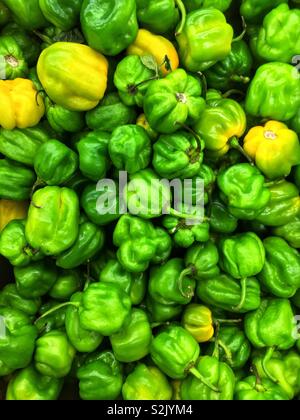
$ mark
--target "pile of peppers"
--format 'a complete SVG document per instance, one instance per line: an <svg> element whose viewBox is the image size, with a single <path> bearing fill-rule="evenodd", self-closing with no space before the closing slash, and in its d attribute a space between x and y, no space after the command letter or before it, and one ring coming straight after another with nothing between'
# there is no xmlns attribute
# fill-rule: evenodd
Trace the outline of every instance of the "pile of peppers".
<svg viewBox="0 0 300 420"><path fill-rule="evenodd" d="M13 275L8 283L1 279L0 300L0 400L53 400L64 398L66 386L73 389L74 398L92 400L292 400L300 397L300 142L300 0L0 0L0 236L1 272L7 262ZM172 193L160 186L155 211L146 204L159 179L191 181L191 189L200 180L204 186L204 219L197 223L187 223L193 216L182 202L181 210L162 211L165 197L172 201ZM116 180L115 210L105 213L98 210L115 191L111 183L104 192L98 186L101 179ZM128 174L128 185L118 187L119 172ZM126 213L119 210L120 193L129 209ZM139 206L138 215L130 210Z"/></svg>

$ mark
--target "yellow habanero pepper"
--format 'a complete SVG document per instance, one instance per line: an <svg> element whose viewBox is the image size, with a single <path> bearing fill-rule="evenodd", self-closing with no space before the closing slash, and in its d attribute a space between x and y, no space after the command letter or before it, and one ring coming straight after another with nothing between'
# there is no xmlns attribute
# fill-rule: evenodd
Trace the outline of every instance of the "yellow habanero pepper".
<svg viewBox="0 0 300 420"><path fill-rule="evenodd" d="M0 233L8 223L13 220L26 218L28 210L29 203L26 201L14 201L10 200L0 199Z"/></svg>
<svg viewBox="0 0 300 420"><path fill-rule="evenodd" d="M26 79L18 78L14 80L0 80L0 124L4 129L11 130L15 128L23 129L37 125L45 113L45 108L43 100L40 94L36 90L32 81Z"/></svg>
<svg viewBox="0 0 300 420"><path fill-rule="evenodd" d="M128 55L136 55L140 56L153 55L163 75L166 75L172 71L176 70L179 65L179 58L176 50L172 43L167 39L161 36L152 33L144 29L139 29L137 37L132 45L128 47L127 52Z"/></svg>
<svg viewBox="0 0 300 420"><path fill-rule="evenodd" d="M300 144L297 134L291 130L283 123L275 121L268 121L265 126L258 126L251 129L246 136L244 140L244 150L255 162L257 167L262 171L264 175L270 179L274 179L287 176L290 174L292 166L300 164Z"/></svg>
<svg viewBox="0 0 300 420"><path fill-rule="evenodd" d="M196 304L189 304L186 308L183 314L182 319L182 324L185 329L195 338L197 342L202 343L209 341L213 337L214 333L213 321L212 316L210 309L202 305Z"/></svg>
<svg viewBox="0 0 300 420"><path fill-rule="evenodd" d="M108 63L105 57L88 46L69 42L58 42L53 44L42 52L38 61L37 68L38 76L47 94L53 102L63 107L73 111L87 111L95 108L103 97L107 87Z"/></svg>

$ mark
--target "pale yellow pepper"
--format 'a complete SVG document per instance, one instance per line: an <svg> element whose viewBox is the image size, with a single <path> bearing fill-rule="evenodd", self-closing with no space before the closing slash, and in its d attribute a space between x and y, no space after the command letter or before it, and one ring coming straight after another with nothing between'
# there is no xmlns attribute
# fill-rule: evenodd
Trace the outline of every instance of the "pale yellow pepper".
<svg viewBox="0 0 300 420"><path fill-rule="evenodd" d="M197 342L202 343L209 341L214 335L214 330L212 314L209 308L205 306L197 304L189 304L185 309L182 319L182 324L185 329L195 338Z"/></svg>

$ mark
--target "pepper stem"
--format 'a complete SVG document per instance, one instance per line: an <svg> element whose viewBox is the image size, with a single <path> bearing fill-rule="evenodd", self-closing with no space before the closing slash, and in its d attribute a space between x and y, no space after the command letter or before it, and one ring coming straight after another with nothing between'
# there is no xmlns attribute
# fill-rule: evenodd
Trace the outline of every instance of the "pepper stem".
<svg viewBox="0 0 300 420"><path fill-rule="evenodd" d="M183 213L180 212L172 208L169 208L168 210L170 215L178 218L192 220L197 220L202 223L208 222L211 220L207 217L203 217L203 218L200 216Z"/></svg>
<svg viewBox="0 0 300 420"><path fill-rule="evenodd" d="M252 166L255 166L254 162L251 157L250 157L239 143L239 141L237 137L234 137L230 139L229 144L232 148L238 150L248 161Z"/></svg>
<svg viewBox="0 0 300 420"><path fill-rule="evenodd" d="M232 81L245 84L248 84L250 81L251 80L250 77L245 76L241 75L232 75L231 78Z"/></svg>
<svg viewBox="0 0 300 420"><path fill-rule="evenodd" d="M228 362L231 366L233 365L232 354L231 350L226 345L224 342L218 339L217 338L218 344L218 346L222 348L224 350L225 356Z"/></svg>
<svg viewBox="0 0 300 420"><path fill-rule="evenodd" d="M200 71L196 73L199 75L199 76L201 80L202 88L202 95L205 100L207 99L207 94L208 88L206 76L201 72Z"/></svg>
<svg viewBox="0 0 300 420"><path fill-rule="evenodd" d="M197 151L199 151L199 154L202 150L201 139L199 135L191 128L187 125L183 123L179 122L176 122L177 125L179 125L187 131L192 134L195 139L197 143Z"/></svg>
<svg viewBox="0 0 300 420"><path fill-rule="evenodd" d="M239 324L244 320L240 319L232 319L234 320L227 319L229 320L225 319L214 319L215 324L216 323L223 324Z"/></svg>
<svg viewBox="0 0 300 420"><path fill-rule="evenodd" d="M199 371L194 367L192 367L189 371L189 372L202 382L205 385L210 389L215 392L220 393L219 389L213 385L201 375Z"/></svg>
<svg viewBox="0 0 300 420"><path fill-rule="evenodd" d="M242 308L245 302L247 294L247 278L242 278L240 282L241 290L241 298L239 303L238 306L234 307L235 310L238 311Z"/></svg>
<svg viewBox="0 0 300 420"><path fill-rule="evenodd" d="M187 15L185 6L182 0L175 0L177 6L181 14L181 21L179 26L175 33L175 35L176 37L180 35L181 35L186 23L186 19Z"/></svg>
<svg viewBox="0 0 300 420"><path fill-rule="evenodd" d="M271 359L275 350L275 347L271 347L269 348L268 348L264 357L262 361L262 366L265 373L272 382L278 383L278 381L269 371L267 365L268 361Z"/></svg>
<svg viewBox="0 0 300 420"><path fill-rule="evenodd" d="M51 309L47 311L36 320L35 323L36 324L41 320L50 315L58 310L68 306L73 306L78 308L79 307L79 303L71 302L67 302L60 304Z"/></svg>
<svg viewBox="0 0 300 420"><path fill-rule="evenodd" d="M192 267L187 267L189 268L184 269L181 273L178 280L178 286L179 290L183 297L189 298L188 299L193 297L194 293L191 286L189 286L187 287L187 291L184 290L183 283L184 277L191 275L193 272L193 271Z"/></svg>
<svg viewBox="0 0 300 420"><path fill-rule="evenodd" d="M236 95L241 95L243 98L245 94L243 91L236 89L231 89L229 90L223 94L222 95L223 98L225 99L230 98L230 96L235 94Z"/></svg>
<svg viewBox="0 0 300 420"><path fill-rule="evenodd" d="M244 38L247 32L247 24L245 19L243 15L242 17L241 15L242 21L243 30L241 34L232 40L232 43L240 41Z"/></svg>
<svg viewBox="0 0 300 420"><path fill-rule="evenodd" d="M42 41L49 45L49 46L53 44L54 42L51 38L46 35L41 33L41 32L34 30L33 33Z"/></svg>

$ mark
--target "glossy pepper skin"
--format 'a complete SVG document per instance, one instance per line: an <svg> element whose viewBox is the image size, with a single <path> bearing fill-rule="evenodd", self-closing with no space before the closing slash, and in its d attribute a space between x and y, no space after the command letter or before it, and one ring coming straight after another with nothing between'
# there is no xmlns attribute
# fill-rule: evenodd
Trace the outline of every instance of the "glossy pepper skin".
<svg viewBox="0 0 300 420"><path fill-rule="evenodd" d="M34 160L34 169L40 180L51 186L60 185L68 181L75 173L78 167L78 157L74 151L58 140L49 140L41 146L38 150Z"/></svg>
<svg viewBox="0 0 300 420"><path fill-rule="evenodd" d="M184 179L188 178L189 179L197 175L200 170L201 164L203 160L203 156L204 142L192 134L183 131L179 131L173 134L160 136L158 140L153 147L154 152L153 159L153 166L158 175L159 175L163 178L170 179L179 178Z"/></svg>
<svg viewBox="0 0 300 420"><path fill-rule="evenodd" d="M229 212L227 207L221 200L218 196L214 196L211 203L210 223L210 227L213 232L228 234L234 233L236 230L238 225L238 221L236 217L235 217Z"/></svg>
<svg viewBox="0 0 300 420"><path fill-rule="evenodd" d="M17 42L12 36L5 35L0 37L0 54L4 59L5 67L2 71L4 70L5 74L5 79L15 79L19 77L23 77L27 74L28 68L25 58L22 51Z"/></svg>
<svg viewBox="0 0 300 420"><path fill-rule="evenodd" d="M258 126L251 129L246 136L244 140L244 149L249 156L255 160L255 164L268 179L275 179L288 176L291 172L292 166L300 164L300 146L297 134L288 128L285 124L275 121L270 121L264 126Z"/></svg>
<svg viewBox="0 0 300 420"><path fill-rule="evenodd" d="M160 303L153 299L148 295L146 301L146 308L149 313L152 322L164 323L164 322L176 319L178 319L178 317L181 313L183 309L181 305L169 305L164 302L165 303Z"/></svg>
<svg viewBox="0 0 300 420"><path fill-rule="evenodd" d="M183 328L175 325L171 325L158 334L153 340L151 346L151 356L154 363L158 366L160 370L173 379L182 379L186 377L190 369L192 369L198 358L200 351L199 343Z"/></svg>
<svg viewBox="0 0 300 420"><path fill-rule="evenodd" d="M45 112L45 106L41 95L36 91L32 82L27 79L18 78L13 80L0 80L0 126L8 130L13 130L14 128L18 128L22 129L35 126L39 123Z"/></svg>
<svg viewBox="0 0 300 420"><path fill-rule="evenodd" d="M42 302L40 298L29 298L27 299L20 295L15 284L7 284L0 292L0 306L4 306L13 308L18 310L29 316L33 316L38 312Z"/></svg>
<svg viewBox="0 0 300 420"><path fill-rule="evenodd" d="M258 169L247 163L240 163L232 166L220 172L217 179L218 185L221 191L221 198L227 205L230 213L238 219L246 220L250 220L254 219L264 210L268 203L271 195L269 190L265 185L265 179Z"/></svg>
<svg viewBox="0 0 300 420"><path fill-rule="evenodd" d="M258 384L256 376L250 376L238 382L237 382L235 390L235 399L240 401L247 400L268 401L266 400L276 401L289 400L288 396L280 386L269 379L263 378Z"/></svg>
<svg viewBox="0 0 300 420"><path fill-rule="evenodd" d="M85 221L79 225L79 233L77 239L71 248L65 251L63 254L59 255L56 262L57 266L66 269L74 269L87 262L92 258L102 249L104 245L105 239L104 231L99 227L88 221Z"/></svg>
<svg viewBox="0 0 300 420"><path fill-rule="evenodd" d="M143 128L136 125L127 125L123 126L120 126L113 131L111 139L109 143L109 155L115 167L119 170L125 171L132 174L148 167L150 162L152 149L151 145L151 141L147 133Z"/></svg>
<svg viewBox="0 0 300 420"><path fill-rule="evenodd" d="M78 198L75 192L67 188L51 187L46 187L39 190L33 195L31 204L29 210L25 231L27 240L32 247L41 251L45 255L57 255L65 251L74 244L78 235L79 213L79 207Z"/></svg>
<svg viewBox="0 0 300 420"><path fill-rule="evenodd" d="M270 199L267 206L265 208L259 215L256 219L261 223L267 226L272 226L274 227L283 225L289 222L299 215L300 203L299 189L293 184L284 180L279 182L272 185L268 188L270 192Z"/></svg>
<svg viewBox="0 0 300 420"><path fill-rule="evenodd" d="M259 0L243 0L242 3L240 11L242 16L244 16L246 20L252 21L253 22L261 20L265 14L266 14L277 6L282 3L287 3L287 0L264 0L266 1L262 2Z"/></svg>
<svg viewBox="0 0 300 420"><path fill-rule="evenodd" d="M299 37L300 39L300 11L297 9L290 9L288 4L283 3L270 11L265 17L257 38L254 43L254 50L259 57L265 61L291 63L294 56L295 56L299 53L300 45Z"/></svg>
<svg viewBox="0 0 300 420"><path fill-rule="evenodd" d="M209 224L205 222L198 224L188 225L184 219L180 219L174 216L170 216L166 215L162 222L163 227L167 229L168 233L173 236L174 243L178 246L184 248L188 248L196 242L205 242L209 240Z"/></svg>
<svg viewBox="0 0 300 420"><path fill-rule="evenodd" d="M171 134L179 130L182 124L196 121L204 110L205 106L205 100L201 97L202 89L200 82L194 77L189 75L182 69L177 69L168 75L163 79L152 81L147 90L144 100L144 111L147 119L151 127L156 131L163 134Z"/></svg>
<svg viewBox="0 0 300 420"><path fill-rule="evenodd" d="M3 306L5 307L0 307L0 314L2 322L2 325L5 329L5 335L0 335L0 377L8 375L17 369L25 368L30 362L35 348L35 341L37 337L37 328L31 324L29 317L19 310Z"/></svg>
<svg viewBox="0 0 300 420"><path fill-rule="evenodd" d="M104 131L111 132L116 128L120 126L134 123L136 118L136 112L134 108L128 106L122 102L120 97L117 92L112 92L105 95L99 105L94 109L90 111L86 114L86 122L89 128L93 130L99 129Z"/></svg>
<svg viewBox="0 0 300 420"><path fill-rule="evenodd" d="M82 303L79 309L80 324L84 328L93 331L95 331L105 336L109 336L120 331L126 321L130 315L131 307L131 302L129 296L118 285L109 283L100 282L100 283L91 284L83 293L82 299Z"/></svg>
<svg viewBox="0 0 300 420"><path fill-rule="evenodd" d="M4 0L4 3L9 9L12 13L15 21L22 27L28 30L33 30L42 28L46 26L47 22L40 8L39 4L39 0L29 0L25 2L22 0Z"/></svg>
<svg viewBox="0 0 300 420"><path fill-rule="evenodd" d="M240 307L238 306L241 302L243 292L239 281L230 277L229 275L221 274L217 276L209 279L204 279L199 282L196 290L197 292L197 296L206 304L232 312L239 313L246 313L258 309L261 302L261 293L259 283L254 277L248 277L245 288L245 299L243 303Z"/></svg>
<svg viewBox="0 0 300 420"><path fill-rule="evenodd" d="M171 239L167 233L162 229L154 226L150 221L144 220L134 216L128 215L123 215L116 226L113 236L113 241L115 246L119 247L117 254L118 259L124 268L130 272L137 273L145 271L151 262L158 265L168 259L171 251Z"/></svg>
<svg viewBox="0 0 300 420"><path fill-rule="evenodd" d="M52 378L41 374L31 365L19 371L10 379L6 393L6 400L17 401L31 400L34 401L46 401L57 400L61 391L63 383L61 379Z"/></svg>
<svg viewBox="0 0 300 420"><path fill-rule="evenodd" d="M208 83L211 88L226 91L232 88L239 86L239 87L250 82L250 75L253 64L253 60L250 49L245 41L241 40L233 43L231 51L227 57L217 63L206 71L205 74Z"/></svg>
<svg viewBox="0 0 300 420"><path fill-rule="evenodd" d="M55 378L61 378L66 376L70 372L75 353L75 349L71 346L65 333L58 330L52 330L39 338L36 342L36 349L34 359L36 368L41 374Z"/></svg>
<svg viewBox="0 0 300 420"><path fill-rule="evenodd" d="M208 342L213 336L214 334L214 328L213 323L212 314L209 308L202 305L196 304L189 304L185 309L182 315L182 324L185 329L195 338L198 343Z"/></svg>
<svg viewBox="0 0 300 420"><path fill-rule="evenodd" d="M110 336L110 342L115 356L118 361L128 363L140 360L150 353L150 346L152 339L152 332L149 320L146 313L142 309L134 308L129 319L123 326L121 331Z"/></svg>
<svg viewBox="0 0 300 420"><path fill-rule="evenodd" d="M35 324L39 330L40 334L54 330L60 330L60 331L64 328L65 322L66 310L66 306L58 308L61 303L55 300L50 300L41 306L39 313L40 317L35 322ZM48 313L49 310L52 313Z"/></svg>
<svg viewBox="0 0 300 420"><path fill-rule="evenodd" d="M149 366L143 363L139 363L135 368L127 377L122 388L122 395L124 400L167 400L171 400L172 396L172 388L166 376L155 366Z"/></svg>
<svg viewBox="0 0 300 420"><path fill-rule="evenodd" d="M66 132L71 133L76 133L82 130L85 125L84 114L76 111L71 111L61 106L54 103L48 98L45 99L46 113L46 117L52 129L56 132L61 135L65 134Z"/></svg>
<svg viewBox="0 0 300 420"><path fill-rule="evenodd" d="M66 301L71 298L71 296L81 288L81 272L74 270L58 270L58 277L55 283L49 292L49 296L54 299L61 301Z"/></svg>
<svg viewBox="0 0 300 420"><path fill-rule="evenodd" d="M259 281L260 281L265 289L275 296L283 298L290 298L295 295L296 291L300 288L300 258L299 253L295 249L288 245L285 240L277 237L268 237L263 242L266 252L266 260L263 268L261 272L258 276Z"/></svg>
<svg viewBox="0 0 300 420"><path fill-rule="evenodd" d="M87 111L94 108L103 97L106 90L107 84L108 63L105 57L93 50L88 46L70 42L57 42L44 50L40 56L37 65L37 70L38 76L47 94L53 102L63 107L72 111Z"/></svg>
<svg viewBox="0 0 300 420"><path fill-rule="evenodd" d="M81 10L82 0L47 0L39 0L39 4L43 14L47 20L52 24L62 30L67 31L74 28L79 20L80 10Z"/></svg>
<svg viewBox="0 0 300 420"><path fill-rule="evenodd" d="M72 345L76 351L83 353L90 353L96 350L100 345L104 337L99 333L95 331L91 331L84 328L81 325L79 317L79 306L76 306L82 304L83 292L77 292L71 297L70 302L76 305L69 305L66 310L65 323L66 332L69 340Z"/></svg>
<svg viewBox="0 0 300 420"><path fill-rule="evenodd" d="M244 133L246 129L246 116L244 111L240 104L234 100L223 98L219 93L212 90L208 92L207 99L207 103L208 105L196 122L194 129L200 136L204 140L206 149L208 150L211 157L219 157L224 155L229 151L232 141L240 138Z"/></svg>
<svg viewBox="0 0 300 420"><path fill-rule="evenodd" d="M19 201L0 199L0 233L11 221L16 220L21 220L27 217L28 208L29 204L27 201Z"/></svg>
<svg viewBox="0 0 300 420"><path fill-rule="evenodd" d="M111 351L105 351L101 353L96 353L88 357L82 366L77 371L77 377L79 380L79 391L81 399L86 400L113 400L117 399L121 392L123 381L122 367Z"/></svg>
<svg viewBox="0 0 300 420"><path fill-rule="evenodd" d="M179 47L179 55L184 66L188 71L193 72L203 71L213 66L216 62L224 59L231 52L231 45L233 38L233 28L226 21L224 14L220 11L214 8L206 8L192 11L187 15L185 23L182 30L176 37Z"/></svg>
<svg viewBox="0 0 300 420"><path fill-rule="evenodd" d="M290 222L282 226L277 227L272 230L272 233L276 236L283 238L291 247L296 248L300 248L300 218L298 217L297 217Z"/></svg>
<svg viewBox="0 0 300 420"><path fill-rule="evenodd" d="M50 139L49 135L43 127L39 125L33 128L8 130L1 128L0 131L0 152L8 158L27 166L33 167L35 155L40 147L42 145Z"/></svg>
<svg viewBox="0 0 300 420"><path fill-rule="evenodd" d="M192 375L190 375L181 382L180 393L182 400L233 400L235 381L235 377L231 368L225 363L219 361L216 357L208 356L202 356L195 366L198 372L213 385L217 388L217 392L212 390L200 380Z"/></svg>
<svg viewBox="0 0 300 420"><path fill-rule="evenodd" d="M99 277L101 282L113 283L119 285L129 296L133 305L139 305L143 300L145 296L146 292L146 288L147 282L146 273L134 273L126 271L118 260L113 258L109 259L100 272Z"/></svg>
<svg viewBox="0 0 300 420"><path fill-rule="evenodd" d="M294 317L290 301L286 299L273 298L275 299L266 299L262 300L260 307L253 312L246 314L244 322L244 329L248 339L255 348L262 348L276 346L280 350L287 350L294 346L296 340L293 333L295 329Z"/></svg>
<svg viewBox="0 0 300 420"><path fill-rule="evenodd" d="M33 186L36 180L36 176L34 172L30 169L15 162L8 159L0 159L0 198L10 200L17 201L21 201L28 200L30 196Z"/></svg>
<svg viewBox="0 0 300 420"><path fill-rule="evenodd" d="M213 278L219 275L220 271L218 264L219 262L219 254L217 246L213 242L209 241L203 244L196 244L188 249L185 255L185 263L186 267L190 270L192 276L198 280Z"/></svg>
<svg viewBox="0 0 300 420"><path fill-rule="evenodd" d="M138 20L142 27L147 29L158 34L162 34L166 33L175 28L178 20L178 12L176 8L176 4L174 0L149 0L137 0L137 16ZM164 17L163 22L161 18L162 14Z"/></svg>
<svg viewBox="0 0 300 420"><path fill-rule="evenodd" d="M272 62L260 66L251 82L247 93L245 106L247 113L253 116L272 119L280 121L287 121L293 118L296 114L300 105L300 85L296 67L289 64L276 62Z"/></svg>
<svg viewBox="0 0 300 420"><path fill-rule="evenodd" d="M138 30L138 26L136 12L136 2L133 0L121 0L117 2L112 0L108 2L104 3L100 0L84 0L81 9L81 27L88 44L96 50L106 55L111 56L117 55L127 48L136 38Z"/></svg>

